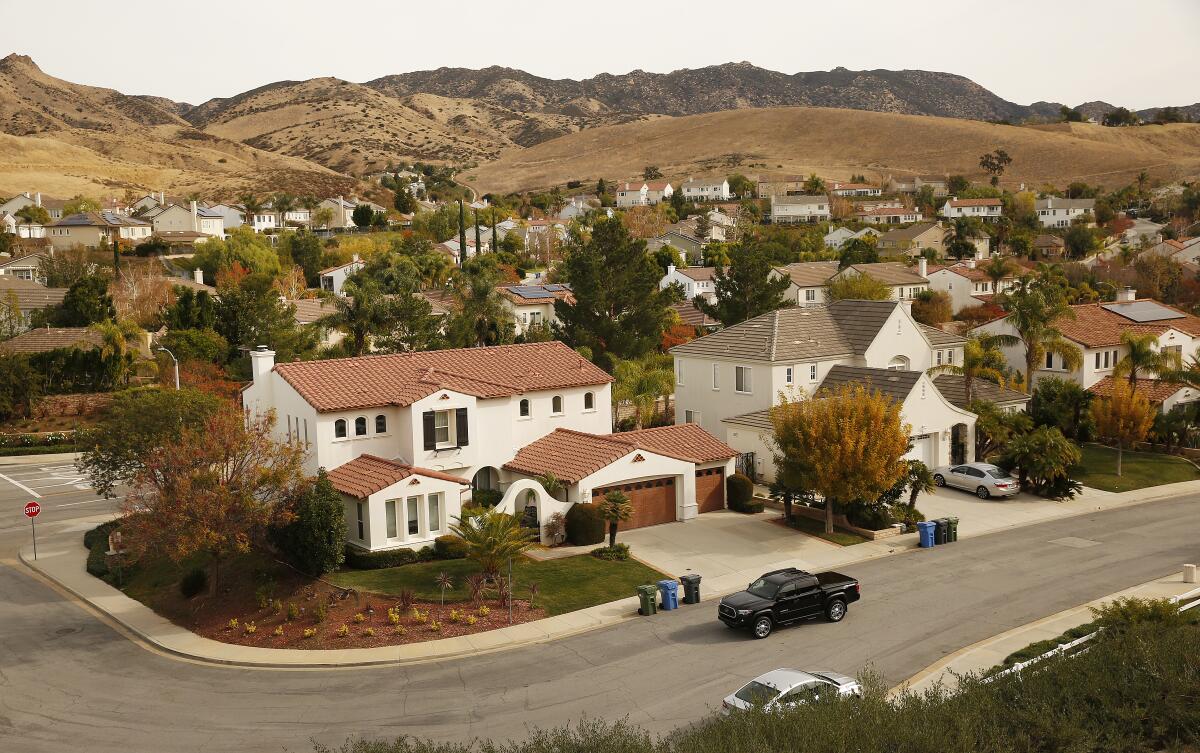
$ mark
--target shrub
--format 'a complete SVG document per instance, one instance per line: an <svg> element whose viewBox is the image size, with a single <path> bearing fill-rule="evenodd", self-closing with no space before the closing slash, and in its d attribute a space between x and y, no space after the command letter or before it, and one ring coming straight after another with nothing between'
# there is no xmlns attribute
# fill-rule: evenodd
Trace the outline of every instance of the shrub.
<svg viewBox="0 0 1200 753"><path fill-rule="evenodd" d="M554 543L558 543L562 541L566 534L566 519L562 512L556 512L550 515L543 527L545 536Z"/></svg>
<svg viewBox="0 0 1200 753"><path fill-rule="evenodd" d="M120 526L121 522L119 519L104 523L93 528L84 533L83 540L83 544L85 548L91 550L97 542L103 542L106 551L108 538L112 531Z"/></svg>
<svg viewBox="0 0 1200 753"><path fill-rule="evenodd" d="M407 631L403 625L396 625L393 632L397 635L405 635Z"/></svg>
<svg viewBox="0 0 1200 753"><path fill-rule="evenodd" d="M295 504L295 516L292 522L285 526L272 531L272 538L287 558L303 571L311 575L321 575L336 569L350 552L350 548L345 545L345 527L343 503L339 494L334 489L322 469L316 480L300 495Z"/></svg>
<svg viewBox="0 0 1200 753"><path fill-rule="evenodd" d="M238 618L231 618L227 624L228 629L233 630L237 629L239 625L239 621Z"/></svg>
<svg viewBox="0 0 1200 753"><path fill-rule="evenodd" d="M87 560L86 569L88 573L98 578L104 579L109 575L109 571L107 553L107 542L106 537L95 540L90 548Z"/></svg>
<svg viewBox="0 0 1200 753"><path fill-rule="evenodd" d="M346 637L349 633L349 628L346 624L342 624L336 631L336 635L339 637Z"/></svg>
<svg viewBox="0 0 1200 753"><path fill-rule="evenodd" d="M278 625L272 632L272 635L278 637L283 636L284 633L284 629L282 625Z"/></svg>
<svg viewBox="0 0 1200 753"><path fill-rule="evenodd" d="M567 540L572 544L578 546L603 543L605 537L606 523L600 514L596 504L576 503L569 508L566 517L566 524Z"/></svg>
<svg viewBox="0 0 1200 753"><path fill-rule="evenodd" d="M1178 606L1166 599L1150 599L1120 598L1096 608L1091 609L1097 626L1115 630L1121 630L1144 623L1152 623L1170 625L1186 624L1190 621L1188 612L1180 612Z"/></svg>
<svg viewBox="0 0 1200 753"><path fill-rule="evenodd" d="M257 630L257 625L253 622L249 622L244 625L244 632L247 634L254 634Z"/></svg>
<svg viewBox="0 0 1200 753"><path fill-rule="evenodd" d="M610 546L601 547L591 550L590 554L599 559L611 561L627 561L630 557L630 549L628 544L620 543Z"/></svg>
<svg viewBox="0 0 1200 753"><path fill-rule="evenodd" d="M485 509L493 508L501 501L503 494L500 490L488 489L476 489L472 491L472 503Z"/></svg>
<svg viewBox="0 0 1200 753"><path fill-rule="evenodd" d="M473 626L478 622L478 618L474 615L467 614L465 618L465 623L469 626Z"/></svg>
<svg viewBox="0 0 1200 753"><path fill-rule="evenodd" d="M434 545L434 551L438 559L458 559L465 558L468 552L468 547L466 543L462 538L451 534L436 537Z"/></svg>
<svg viewBox="0 0 1200 753"><path fill-rule="evenodd" d="M363 635L367 637L375 637L375 631L373 627L368 627L363 631Z"/></svg>
<svg viewBox="0 0 1200 753"><path fill-rule="evenodd" d="M727 501L730 509L745 512L745 507L752 503L754 492L754 486L752 480L742 473L735 473L727 478L726 483Z"/></svg>
<svg viewBox="0 0 1200 753"><path fill-rule="evenodd" d="M300 612L298 605L294 602L289 602L287 608L287 614L286 619L289 621L293 621L299 618Z"/></svg>
<svg viewBox="0 0 1200 753"><path fill-rule="evenodd" d="M440 632L442 629L442 623L436 620L434 620L429 623L428 628L431 632Z"/></svg>
<svg viewBox="0 0 1200 753"><path fill-rule="evenodd" d="M845 506L844 513L848 521L854 526L868 530L876 531L888 528L894 521L887 505L872 505L859 502Z"/></svg>
<svg viewBox="0 0 1200 753"><path fill-rule="evenodd" d="M396 549L381 551L369 552L348 544L345 548L345 563L348 567L365 570L389 568L417 562L417 553L409 549Z"/></svg>
<svg viewBox="0 0 1200 753"><path fill-rule="evenodd" d="M359 612L354 615L353 618L354 622L361 623L365 622L365 617L363 613Z"/></svg>
<svg viewBox="0 0 1200 753"><path fill-rule="evenodd" d="M423 562L431 561L437 558L435 548L427 545L417 550L417 557L418 561Z"/></svg>
<svg viewBox="0 0 1200 753"><path fill-rule="evenodd" d="M321 599L316 606L313 613L315 621L319 623L324 621L326 619L328 611L328 607L325 601Z"/></svg>
<svg viewBox="0 0 1200 753"><path fill-rule="evenodd" d="M477 614L481 617L486 617L490 614L491 610L488 606L484 605L477 608Z"/></svg>
<svg viewBox="0 0 1200 753"><path fill-rule="evenodd" d="M307 639L315 636L317 632L315 628L308 627L310 628L304 628L303 633L303 637Z"/></svg>
<svg viewBox="0 0 1200 753"><path fill-rule="evenodd" d="M201 568L194 568L183 576L180 582L180 590L181 594L184 598L189 599L201 593L207 589L208 583L207 572Z"/></svg>

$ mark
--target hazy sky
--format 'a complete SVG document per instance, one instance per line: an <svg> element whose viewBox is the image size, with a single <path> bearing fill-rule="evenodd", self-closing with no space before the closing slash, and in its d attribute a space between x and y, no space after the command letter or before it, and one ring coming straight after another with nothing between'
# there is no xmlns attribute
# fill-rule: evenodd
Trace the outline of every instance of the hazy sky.
<svg viewBox="0 0 1200 753"><path fill-rule="evenodd" d="M785 73L831 69L916 68L959 73L1017 104L1045 100L1074 104L1099 99L1136 108L1200 102L1200 0L938 0L775 1L618 3L565 1L435 2L220 0L134 4L126 13L94 0L55 0L41 32L25 33L21 24L0 29L0 49L28 54L48 73L72 81L197 103L280 80L331 76L359 82L388 74L446 66L462 67L509 66L552 78L584 78L601 72L622 73L635 69L660 72L743 60Z"/></svg>

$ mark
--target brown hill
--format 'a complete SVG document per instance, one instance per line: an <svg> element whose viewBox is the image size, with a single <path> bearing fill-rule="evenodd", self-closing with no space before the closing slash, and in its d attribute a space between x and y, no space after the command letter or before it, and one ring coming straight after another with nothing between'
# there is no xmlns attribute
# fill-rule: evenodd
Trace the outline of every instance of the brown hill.
<svg viewBox="0 0 1200 753"><path fill-rule="evenodd" d="M1015 159L1004 177L1005 184L1064 185L1074 179L1111 185L1127 183L1142 169L1156 179L1175 180L1200 174L1200 124L1117 129L1079 123L1024 127L997 125L967 120L821 108L772 108L719 112L678 118L658 118L636 123L585 130L525 149L510 149L500 159L469 172L466 179L481 191L505 192L559 185L569 180L623 179L637 176L650 163L675 180L688 175L767 172L816 173L838 180L860 172L879 179L890 174L961 174L978 179L984 177L977 164L979 155L1002 147Z"/></svg>
<svg viewBox="0 0 1200 753"><path fill-rule="evenodd" d="M184 193L196 191L211 195L230 195L242 189L269 189L328 194L353 192L358 182L312 163L266 151L199 131L155 98L127 96L113 90L74 84L44 74L27 56L11 55L0 61L0 195L36 188L49 195L68 196L78 193L101 195L153 189Z"/></svg>

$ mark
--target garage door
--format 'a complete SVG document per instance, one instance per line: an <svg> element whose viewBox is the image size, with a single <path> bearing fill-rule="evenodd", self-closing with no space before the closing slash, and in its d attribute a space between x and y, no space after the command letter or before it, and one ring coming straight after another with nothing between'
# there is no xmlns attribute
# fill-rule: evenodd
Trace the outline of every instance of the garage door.
<svg viewBox="0 0 1200 753"><path fill-rule="evenodd" d="M904 458L911 460L918 460L922 462L930 468L934 467L933 458L933 442L938 435L919 435L921 436L912 437L913 449L905 454Z"/></svg>
<svg viewBox="0 0 1200 753"><path fill-rule="evenodd" d="M724 468L697 469L695 483L695 494L698 512L703 513L725 509L724 482Z"/></svg>
<svg viewBox="0 0 1200 753"><path fill-rule="evenodd" d="M634 510L631 520L620 523L619 530L626 530L676 521L676 496L675 481L673 477L653 479L592 490L593 501L597 501L610 491L619 490L623 492L629 497Z"/></svg>

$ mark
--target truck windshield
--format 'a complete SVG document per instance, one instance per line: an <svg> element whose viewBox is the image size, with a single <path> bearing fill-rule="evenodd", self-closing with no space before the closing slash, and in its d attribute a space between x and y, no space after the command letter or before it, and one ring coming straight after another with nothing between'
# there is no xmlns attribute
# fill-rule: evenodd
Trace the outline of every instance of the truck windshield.
<svg viewBox="0 0 1200 753"><path fill-rule="evenodd" d="M755 680L748 683L735 693L735 697L753 706L760 706L764 705L773 699L779 694L778 690Z"/></svg>
<svg viewBox="0 0 1200 753"><path fill-rule="evenodd" d="M779 588L777 584L770 582L763 578L759 578L750 584L747 591L753 595L761 598L770 599L775 598Z"/></svg>

